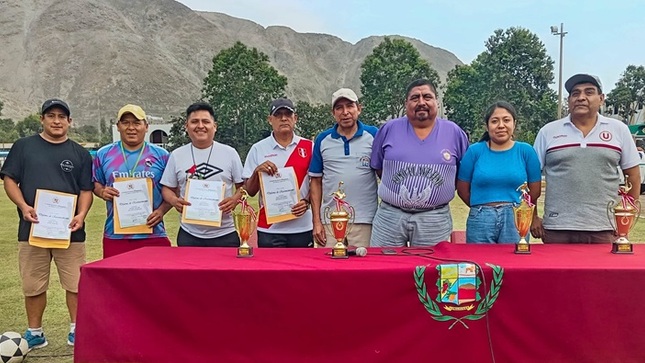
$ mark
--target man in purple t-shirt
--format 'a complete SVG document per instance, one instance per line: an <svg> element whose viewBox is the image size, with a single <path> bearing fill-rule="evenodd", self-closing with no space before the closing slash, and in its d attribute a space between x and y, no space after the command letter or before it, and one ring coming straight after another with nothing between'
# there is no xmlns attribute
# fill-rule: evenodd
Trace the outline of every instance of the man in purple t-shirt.
<svg viewBox="0 0 645 363"><path fill-rule="evenodd" d="M406 116L388 121L378 132L374 141L371 157L371 166L382 179L377 192L382 201L373 220L373 231L369 246L384 247L403 247L409 242L411 246L429 246L448 239L452 231L452 221L449 205L455 194L455 184L458 165L469 144L465 133L459 126L448 120L437 118L438 105L436 95L436 87L429 80L419 79L408 85L405 104Z"/></svg>

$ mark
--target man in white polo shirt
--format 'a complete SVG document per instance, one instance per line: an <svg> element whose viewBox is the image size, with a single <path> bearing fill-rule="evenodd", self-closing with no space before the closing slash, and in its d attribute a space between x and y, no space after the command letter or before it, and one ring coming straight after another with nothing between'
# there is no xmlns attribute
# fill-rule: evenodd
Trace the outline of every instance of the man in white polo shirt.
<svg viewBox="0 0 645 363"><path fill-rule="evenodd" d="M242 176L245 181L245 188L252 197L260 191L260 174L265 173L273 176L279 168L293 167L299 184L301 199L291 207L291 213L298 218L271 224L268 223L265 208L260 197L260 208L257 231L258 237L258 247L313 247L312 226L312 215L309 209L309 178L307 173L312 153L313 141L297 136L294 132L297 117L294 105L289 99L282 98L274 100L271 104L268 121L273 131L271 135L253 145L247 155Z"/></svg>
<svg viewBox="0 0 645 363"><path fill-rule="evenodd" d="M565 118L548 123L538 133L534 146L539 158L546 181L544 219L539 218L535 213L531 230L533 237L542 238L545 243L611 243L615 237L607 215L607 205L618 198L619 180L618 166L622 169L632 187L630 195L637 200L640 194L640 175L639 166L640 158L627 126L619 120L605 117L598 113L605 98L599 78L588 74L577 74L568 79L564 85L569 94L568 103L570 114Z"/></svg>
<svg viewBox="0 0 645 363"><path fill-rule="evenodd" d="M356 214L353 227L347 237L348 245L368 247L371 238L372 222L377 209L377 177L375 171L370 166L370 157L374 138L378 129L373 126L365 125L358 120L362 110L354 91L343 87L332 94L332 114L337 122L334 126L319 134L315 139L313 157L309 169L311 180L311 200L313 219L313 232L315 241L321 246L332 247L336 242L327 225L323 225L322 215L327 207L334 211L335 204L331 194L338 189L339 182L343 182L347 201L354 209Z"/></svg>

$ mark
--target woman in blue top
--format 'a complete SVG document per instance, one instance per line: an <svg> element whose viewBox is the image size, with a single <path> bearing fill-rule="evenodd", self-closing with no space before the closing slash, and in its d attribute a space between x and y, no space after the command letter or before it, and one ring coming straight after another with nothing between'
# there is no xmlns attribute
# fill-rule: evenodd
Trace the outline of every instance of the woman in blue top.
<svg viewBox="0 0 645 363"><path fill-rule="evenodd" d="M513 206L520 202L520 193L516 188L528 181L531 199L535 203L541 192L541 169L537 154L528 143L514 141L513 136L516 125L516 112L513 106L507 102L500 101L491 105L485 114L486 130L480 141L470 146L460 163L457 180L457 191L459 196L470 208L466 230L466 243L517 243L520 238L514 223Z"/></svg>

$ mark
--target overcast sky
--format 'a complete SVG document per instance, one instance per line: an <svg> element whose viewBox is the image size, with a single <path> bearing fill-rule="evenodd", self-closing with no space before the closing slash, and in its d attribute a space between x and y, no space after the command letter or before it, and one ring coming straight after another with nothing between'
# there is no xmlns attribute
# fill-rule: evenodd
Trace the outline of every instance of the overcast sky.
<svg viewBox="0 0 645 363"><path fill-rule="evenodd" d="M563 75L564 80L576 73L592 73L601 77L606 93L612 88L628 64L645 65L645 0L581 1L535 0L421 0L413 1L357 0L353 1L315 0L179 0L191 9L225 13L232 16L251 20L263 26L278 25L287 26L299 32L329 33L352 43L372 35L400 35L416 38L428 44L451 51L464 63L469 63L484 50L484 43L496 29L520 26L529 29L541 39L554 62L555 83L552 87L557 88L559 52L559 36L551 34L550 26L565 24Z"/></svg>

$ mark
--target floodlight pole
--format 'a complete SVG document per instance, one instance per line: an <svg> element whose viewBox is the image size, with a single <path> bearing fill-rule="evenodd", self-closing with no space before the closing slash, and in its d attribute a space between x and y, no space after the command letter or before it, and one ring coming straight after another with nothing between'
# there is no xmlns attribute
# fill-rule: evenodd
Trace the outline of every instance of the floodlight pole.
<svg viewBox="0 0 645 363"><path fill-rule="evenodd" d="M558 119L562 118L562 83L563 61L563 38L568 33L563 31L563 24L562 22L558 31L558 26L551 26L551 33L554 35L559 35L560 39L559 58L559 76L558 97Z"/></svg>

